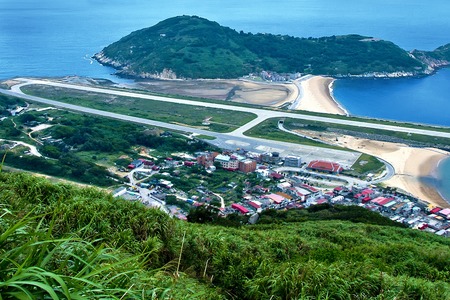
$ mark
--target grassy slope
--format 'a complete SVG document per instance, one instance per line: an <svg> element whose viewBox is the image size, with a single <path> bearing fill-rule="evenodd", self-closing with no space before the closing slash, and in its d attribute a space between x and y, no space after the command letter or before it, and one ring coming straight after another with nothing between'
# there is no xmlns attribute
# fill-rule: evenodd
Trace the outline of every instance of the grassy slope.
<svg viewBox="0 0 450 300"><path fill-rule="evenodd" d="M43 277L54 291L61 294L60 283L48 274L58 274L74 293L81 290L92 299L99 298L98 294L106 294L111 298L119 298L128 290L127 299L141 299L142 293L149 299L153 292L158 298L187 299L218 299L222 298L255 299L442 299L450 297L449 273L450 241L433 235L407 229L337 221L296 222L292 220L285 224L282 218L275 223L235 228L185 223L171 219L161 212L145 208L139 204L115 199L95 189L79 189L72 186L51 184L47 181L22 174L0 173L0 210L0 244L0 294L7 295L18 290L11 283L34 266L51 272ZM98 288L92 288L88 283L78 284L76 278L85 274L74 272L78 265L57 263L61 252L68 256L76 254L73 249L86 249L78 253L80 259L90 252L91 269L104 268L97 276L86 276ZM33 241L69 237L85 244L61 245L55 240L42 255L29 256L36 243L30 243L29 235ZM28 212L31 212L25 227L7 230ZM184 235L184 245L180 268L177 273L178 259ZM7 258L25 266L21 271ZM325 212L324 217L333 219L331 212ZM16 248L23 256L12 256ZM124 274L128 268L134 271L129 275ZM37 288L33 293L46 293ZM33 280L40 281L41 277L34 276ZM132 255L128 263L123 259ZM24 257L34 257L25 262ZM110 259L120 262L114 265ZM41 216L33 220L31 216Z"/></svg>
<svg viewBox="0 0 450 300"><path fill-rule="evenodd" d="M263 69L278 72L298 72L316 74L361 74L367 72L417 71L424 68L419 61L409 57L408 53L392 43L385 41L367 41L364 36L354 35L325 37L321 38L296 38L287 36L264 34L239 33L229 28L199 17L180 16L165 20L151 27L136 31L103 49L103 54L126 67L125 74L135 75L160 72L165 68L173 70L179 77L192 78L234 78Z"/></svg>

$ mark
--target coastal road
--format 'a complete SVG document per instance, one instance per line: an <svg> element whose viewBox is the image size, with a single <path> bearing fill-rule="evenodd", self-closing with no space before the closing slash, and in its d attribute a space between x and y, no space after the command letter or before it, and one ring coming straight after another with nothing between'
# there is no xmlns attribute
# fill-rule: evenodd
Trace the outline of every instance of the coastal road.
<svg viewBox="0 0 450 300"><path fill-rule="evenodd" d="M254 126L270 118L288 118L299 119L345 125L391 131L430 136L437 137L450 138L450 132L445 132L434 130L422 129L366 122L309 115L264 109L212 103L188 100L169 97L163 97L113 89L102 88L64 83L45 80L30 79L24 78L15 79L24 83L10 87L15 96L23 97L25 95L20 88L26 85L47 85L57 87L106 94L152 100L213 108L231 110L236 111L253 113L257 116L254 120L228 134L232 136L242 137L244 132Z"/></svg>

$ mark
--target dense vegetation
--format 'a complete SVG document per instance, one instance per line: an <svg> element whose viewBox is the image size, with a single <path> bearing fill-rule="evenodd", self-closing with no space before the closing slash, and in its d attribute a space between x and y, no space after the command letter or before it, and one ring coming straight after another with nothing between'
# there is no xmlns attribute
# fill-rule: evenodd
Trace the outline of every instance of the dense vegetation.
<svg viewBox="0 0 450 300"><path fill-rule="evenodd" d="M0 149L1 157L6 153L5 160L5 165L20 169L68 179L97 186L110 186L118 183L121 179L107 171L107 166L111 166L123 155L128 156L127 165L133 158L137 158L140 147L142 146L155 150L154 155L169 153L182 150L188 152L193 152L212 148L203 142L190 140L179 134L172 134L168 137L160 136L163 131L156 128L104 118L57 110L49 110L45 111L29 111L18 116L3 120L0 129L0 138L15 141L22 141L31 144L36 144L38 149L46 158L28 155L24 155L25 147L16 147L12 150ZM37 143L27 135L30 130L30 124L48 124L52 127L31 134L31 137L44 141L41 144ZM5 102L0 101L0 105Z"/></svg>
<svg viewBox="0 0 450 300"><path fill-rule="evenodd" d="M300 73L335 75L356 75L374 72L382 73L405 72L412 74L422 74L430 64L429 58L450 61L448 46L441 47L434 52L416 51L417 58L390 42L357 35L336 36L317 38L300 38L283 35L245 33L221 26L217 23L195 16L181 16L165 20L151 27L136 31L105 48L94 57L101 62L119 69L119 73L126 75L145 77L161 73L166 68L176 73L179 78L235 78L253 72L264 70L282 73Z"/></svg>
<svg viewBox="0 0 450 300"><path fill-rule="evenodd" d="M24 106L26 105L23 99L22 99L15 97L8 96L1 94L0 95L0 117L10 115L8 109L13 109L18 106Z"/></svg>
<svg viewBox="0 0 450 300"><path fill-rule="evenodd" d="M389 220L384 226L365 224L373 216L360 215L356 223L345 221L359 216L348 208L337 209L335 219L333 209L322 207L308 211L280 212L268 212L262 218L267 224L234 227L180 222L170 218L160 211L146 208L139 203L120 200L94 189L81 189L62 184L54 185L45 180L18 173L9 174L2 172L0 177L0 294L4 299L45 298L100 299L304 299L448 299L450 295L450 240L408 229L389 226ZM304 216L315 216L307 221Z"/></svg>

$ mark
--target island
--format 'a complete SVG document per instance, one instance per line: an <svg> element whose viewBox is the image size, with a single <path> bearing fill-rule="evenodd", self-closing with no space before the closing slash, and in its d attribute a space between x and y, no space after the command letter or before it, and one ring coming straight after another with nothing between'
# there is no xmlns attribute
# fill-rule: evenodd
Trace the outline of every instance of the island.
<svg viewBox="0 0 450 300"><path fill-rule="evenodd" d="M235 30L197 16L179 16L164 20L153 26L133 32L94 55L95 59L102 64L110 66L118 70L116 74L136 78L194 79L203 78L236 78L253 73L268 71L280 74L285 78L300 73L338 77L353 76L376 77L398 77L427 75L439 68L450 64L450 43L433 51L414 50L409 52L389 41L356 34L315 38L303 38L262 33L253 34Z"/></svg>

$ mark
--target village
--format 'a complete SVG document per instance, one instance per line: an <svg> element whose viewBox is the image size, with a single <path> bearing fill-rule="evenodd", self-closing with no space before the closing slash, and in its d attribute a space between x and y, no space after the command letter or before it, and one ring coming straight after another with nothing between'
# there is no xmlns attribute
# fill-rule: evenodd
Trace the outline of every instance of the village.
<svg viewBox="0 0 450 300"><path fill-rule="evenodd" d="M409 227L450 238L450 209L444 209L432 205L427 202L399 192L394 189L373 185L369 181L341 175L344 170L338 163L327 161L318 161L302 162L301 157L291 156L281 157L277 152L260 154L238 149L236 151L212 152L199 152L194 156L186 155L182 157L167 157L159 167L151 160L140 158L128 165L128 174L129 184L114 191L114 196L134 201L142 201L146 206L158 207L174 217L185 220L191 208L206 205L213 205L219 208L220 214L224 217L230 214L237 214L249 216L249 223L256 223L258 214L267 209L285 210L294 209L304 209L314 205L356 205L378 213L394 221L402 223ZM231 181L220 191L235 190L236 199L224 199L220 194L212 192L202 185L197 186L188 193L181 190L173 181L179 183L184 171L195 168L205 174L213 174L219 170L229 172L232 179L237 177L237 173L246 175L242 183Z"/></svg>

